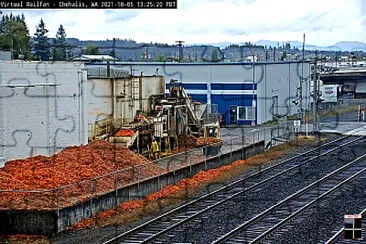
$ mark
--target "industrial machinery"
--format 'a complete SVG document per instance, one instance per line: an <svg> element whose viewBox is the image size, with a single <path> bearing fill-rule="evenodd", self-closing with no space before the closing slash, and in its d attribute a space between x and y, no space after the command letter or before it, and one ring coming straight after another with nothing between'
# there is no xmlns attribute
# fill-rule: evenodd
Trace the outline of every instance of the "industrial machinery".
<svg viewBox="0 0 366 244"><path fill-rule="evenodd" d="M154 136L160 144L161 156L165 156L175 152L178 146L178 137L183 135L190 134L198 136L202 136L202 120L196 115L194 104L190 97L186 93L181 82L177 82L176 80L170 80L169 87L169 96L155 96L152 101L152 111L154 126Z"/></svg>
<svg viewBox="0 0 366 244"><path fill-rule="evenodd" d="M211 138L220 139L220 126L218 121L217 123L205 124L203 127L204 134L204 138ZM222 144L221 139L220 141L207 146L203 148L203 153L205 156L209 156L216 155L218 154L222 146Z"/></svg>
<svg viewBox="0 0 366 244"><path fill-rule="evenodd" d="M156 94L143 93L143 97L137 91L147 90L141 79L138 84L139 88L136 88L137 93L133 95L140 105L129 105L134 104L133 99L126 99L126 96L119 98L126 100L118 100L115 101L123 106L123 101L130 106L124 109L135 107L141 108L136 110L134 118L128 122L127 118L123 117L123 114L131 114L131 111L121 112L122 117L114 116L116 121L124 121L121 123L113 122L113 128L104 125L106 124L111 125L107 121L94 123L105 130L99 129L94 131L103 131L105 133L94 138L104 138L107 133L108 140L117 145L128 147L132 150L144 155L150 155L149 147L153 137L157 140L160 150L160 156L165 156L177 152L178 146L178 137L190 134L199 137L209 137L220 138L219 113L211 113L211 109L207 109L207 106L195 104L185 91L182 83L175 80L170 80L169 85L169 94L164 94L160 93ZM204 119L210 116L210 120Z"/></svg>
<svg viewBox="0 0 366 244"><path fill-rule="evenodd" d="M203 136L206 138L211 137L219 139L220 137L220 125L217 123L213 123L211 124L207 124L203 126L203 130L204 130Z"/></svg>

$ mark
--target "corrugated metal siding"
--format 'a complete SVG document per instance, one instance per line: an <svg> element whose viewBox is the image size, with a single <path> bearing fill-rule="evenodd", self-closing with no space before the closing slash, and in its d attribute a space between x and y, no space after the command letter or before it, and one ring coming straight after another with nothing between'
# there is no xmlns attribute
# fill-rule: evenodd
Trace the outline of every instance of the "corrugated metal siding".
<svg viewBox="0 0 366 244"><path fill-rule="evenodd" d="M301 74L301 63L288 63L286 64L276 64L266 65L265 69L266 71L263 81L258 83L258 103L261 108L258 111L258 124L272 119L272 115L273 111L272 107L273 101L273 96L278 96L279 114L282 115L286 115L295 114L297 111L297 107L291 102L296 99L296 91L298 86L299 86ZM309 92L308 86L310 78L310 67L309 63L304 63L303 99L303 106L305 109L308 107L310 90Z"/></svg>

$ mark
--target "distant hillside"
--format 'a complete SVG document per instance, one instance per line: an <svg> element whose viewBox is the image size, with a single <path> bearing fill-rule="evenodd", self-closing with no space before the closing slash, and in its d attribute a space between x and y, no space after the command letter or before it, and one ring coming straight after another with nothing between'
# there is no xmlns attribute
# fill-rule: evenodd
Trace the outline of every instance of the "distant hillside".
<svg viewBox="0 0 366 244"><path fill-rule="evenodd" d="M334 45L335 46L339 48L340 50L345 51L366 51L366 43L360 42L350 42L342 41L344 42L339 42Z"/></svg>
<svg viewBox="0 0 366 244"><path fill-rule="evenodd" d="M233 62L242 61L246 61L248 56L252 56L252 51L264 61L267 60L280 60L284 50L289 55L286 60L300 60L302 43L298 41L293 41L283 42L267 40L261 40L250 44L251 48L246 47L248 43L244 42L235 44L230 42L185 44L183 47L184 62L206 62L211 60L216 51L218 60L223 60ZM67 41L72 46L71 51L73 57L80 56L83 52L88 44L93 44L97 46L102 54L113 55L113 45L114 45L115 55L120 61L178 61L179 49L178 45L171 45L160 43L139 43L130 39L116 39L113 44L113 40L87 40L83 41L75 38L68 38ZM317 46L309 44L304 45L309 55L313 50L326 51L357 51L359 50L366 51L366 44L361 42L339 42L334 45L326 47ZM286 47L286 43L290 44L291 48ZM276 50L271 50L270 47L276 47Z"/></svg>
<svg viewBox="0 0 366 244"><path fill-rule="evenodd" d="M354 41L343 41L330 46L319 46L308 44L305 43L305 49L308 50L330 51L366 51L366 43ZM256 42L253 44L259 45L270 46L275 47L282 46L286 43L290 43L291 47L295 47L301 49L302 47L302 43L298 41L275 41L265 40L261 40Z"/></svg>

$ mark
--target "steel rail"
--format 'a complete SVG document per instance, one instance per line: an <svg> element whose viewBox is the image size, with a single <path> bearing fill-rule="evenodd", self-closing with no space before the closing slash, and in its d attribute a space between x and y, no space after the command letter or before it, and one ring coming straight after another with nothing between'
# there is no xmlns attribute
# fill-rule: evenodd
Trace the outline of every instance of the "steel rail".
<svg viewBox="0 0 366 244"><path fill-rule="evenodd" d="M300 196L313 188L317 187L320 183L325 181L341 172L345 169L353 166L366 157L366 154L365 154L355 159L338 169L328 174L322 178L293 194L278 203L274 205L240 225L231 231L212 242L213 244L222 243L231 239L235 238L235 235L241 232L246 228L267 215L269 215L279 208L287 204L292 200ZM366 167L354 174L350 177L333 187L329 190L292 213L284 219L277 223L248 243L255 243L261 240L267 236L272 233L285 223L305 210L321 199L328 195L349 181L353 179L362 173L366 171Z"/></svg>
<svg viewBox="0 0 366 244"><path fill-rule="evenodd" d="M195 217L202 214L215 207L237 196L255 188L290 171L295 169L320 157L326 155L352 143L353 143L365 138L366 137L360 137L342 144L335 147L325 152L307 159L299 164L297 165L282 171L245 189L235 193L230 196L226 197L223 195L225 199L215 202L215 203L205 207L199 211L190 211L194 213L189 216L182 216L185 217L172 224L167 225L163 230L157 230L156 233L146 233L142 230L149 225L157 222L168 216L180 211L181 210L207 199L212 196L214 196L221 192L229 190L237 185L264 173L297 159L317 151L322 148L330 145L350 137L351 136L345 136L329 142L328 142L308 151L302 153L281 161L278 163L246 177L238 180L210 193L200 197L190 202L173 209L130 230L120 234L104 242L103 244L112 243L133 234L137 232L143 232L144 239L140 240L133 240L137 243L145 243L154 239Z"/></svg>

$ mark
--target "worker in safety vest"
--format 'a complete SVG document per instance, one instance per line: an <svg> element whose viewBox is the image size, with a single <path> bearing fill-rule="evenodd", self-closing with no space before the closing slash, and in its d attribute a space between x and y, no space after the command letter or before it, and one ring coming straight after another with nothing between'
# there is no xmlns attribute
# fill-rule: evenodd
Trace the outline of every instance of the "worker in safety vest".
<svg viewBox="0 0 366 244"><path fill-rule="evenodd" d="M158 159L160 157L159 152L159 146L155 138L153 138L151 147L153 155L154 160L155 159Z"/></svg>

